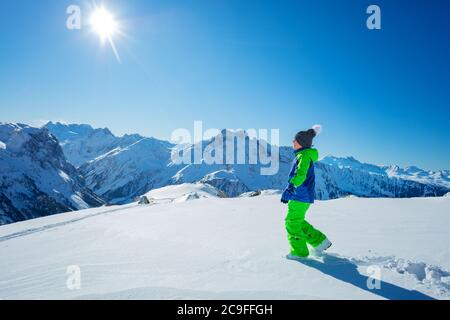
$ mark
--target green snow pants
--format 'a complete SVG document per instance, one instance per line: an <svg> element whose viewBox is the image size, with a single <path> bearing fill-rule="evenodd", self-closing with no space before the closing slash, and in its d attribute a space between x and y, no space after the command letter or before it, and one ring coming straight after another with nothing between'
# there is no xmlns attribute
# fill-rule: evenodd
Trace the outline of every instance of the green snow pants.
<svg viewBox="0 0 450 320"><path fill-rule="evenodd" d="M310 254L307 245L308 244L315 248L321 244L327 237L320 231L315 228L305 220L305 215L310 205L309 203L300 202L292 200L288 202L288 212L285 221L285 225L291 250L290 253L295 256L306 257Z"/></svg>

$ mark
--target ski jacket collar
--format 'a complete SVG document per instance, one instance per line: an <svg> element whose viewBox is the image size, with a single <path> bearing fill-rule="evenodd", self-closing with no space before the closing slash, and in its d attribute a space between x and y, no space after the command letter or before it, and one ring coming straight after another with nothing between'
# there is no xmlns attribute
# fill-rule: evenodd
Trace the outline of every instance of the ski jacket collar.
<svg viewBox="0 0 450 320"><path fill-rule="evenodd" d="M319 157L318 151L317 149L308 147L309 148L302 148L294 151L294 153L296 157L300 154L305 155L303 156L308 156L313 162L317 162Z"/></svg>

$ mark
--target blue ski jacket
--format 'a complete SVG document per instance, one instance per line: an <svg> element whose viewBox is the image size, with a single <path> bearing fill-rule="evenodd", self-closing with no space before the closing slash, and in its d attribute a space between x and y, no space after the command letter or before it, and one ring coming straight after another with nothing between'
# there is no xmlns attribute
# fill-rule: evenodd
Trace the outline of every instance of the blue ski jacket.
<svg viewBox="0 0 450 320"><path fill-rule="evenodd" d="M314 203L315 197L315 164L318 160L318 150L314 148L303 148L298 150L294 151L295 156L289 176L289 184L285 191L284 197L288 199L308 203Z"/></svg>

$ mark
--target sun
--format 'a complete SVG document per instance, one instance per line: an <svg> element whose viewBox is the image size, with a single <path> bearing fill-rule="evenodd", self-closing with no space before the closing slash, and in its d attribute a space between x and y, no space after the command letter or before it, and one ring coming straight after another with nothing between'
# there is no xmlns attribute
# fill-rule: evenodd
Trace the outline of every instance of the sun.
<svg viewBox="0 0 450 320"><path fill-rule="evenodd" d="M108 41L115 55L118 62L121 63L121 60L113 40L113 36L118 33L121 33L119 29L119 25L114 16L105 8L102 6L94 9L91 15L89 23L93 31L98 35L103 45L107 41Z"/></svg>
<svg viewBox="0 0 450 320"><path fill-rule="evenodd" d="M118 25L112 14L106 9L102 7L97 7L93 12L90 19L90 24L94 32L98 34L98 35L102 41L110 40L114 34L118 31Z"/></svg>

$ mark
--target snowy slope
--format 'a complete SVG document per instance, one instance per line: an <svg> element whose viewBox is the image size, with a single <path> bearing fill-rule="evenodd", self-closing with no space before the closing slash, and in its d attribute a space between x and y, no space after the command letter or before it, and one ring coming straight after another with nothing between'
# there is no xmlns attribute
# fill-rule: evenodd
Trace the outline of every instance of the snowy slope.
<svg viewBox="0 0 450 320"><path fill-rule="evenodd" d="M448 227L450 222L450 198L376 199L349 198L327 201L318 201L309 212L309 221L327 233L334 243L323 263L315 260L302 263L282 258L288 249L284 227L285 206L280 203L278 195L224 199L220 198L204 198L192 201L141 206L135 204L86 210L37 219L0 227L0 299L26 298L89 299L120 298L125 299L152 299L156 298L207 299L359 299L450 298L450 256ZM69 276L66 272L69 266L80 267L81 286L79 290L69 290L66 285ZM366 275L375 267L381 268L381 289L368 290Z"/></svg>
<svg viewBox="0 0 450 320"><path fill-rule="evenodd" d="M22 124L0 123L0 174L0 225L17 221L74 210L84 209L89 207L102 205L103 201L86 187L83 180L72 165L67 163L57 140L45 129L34 128Z"/></svg>

